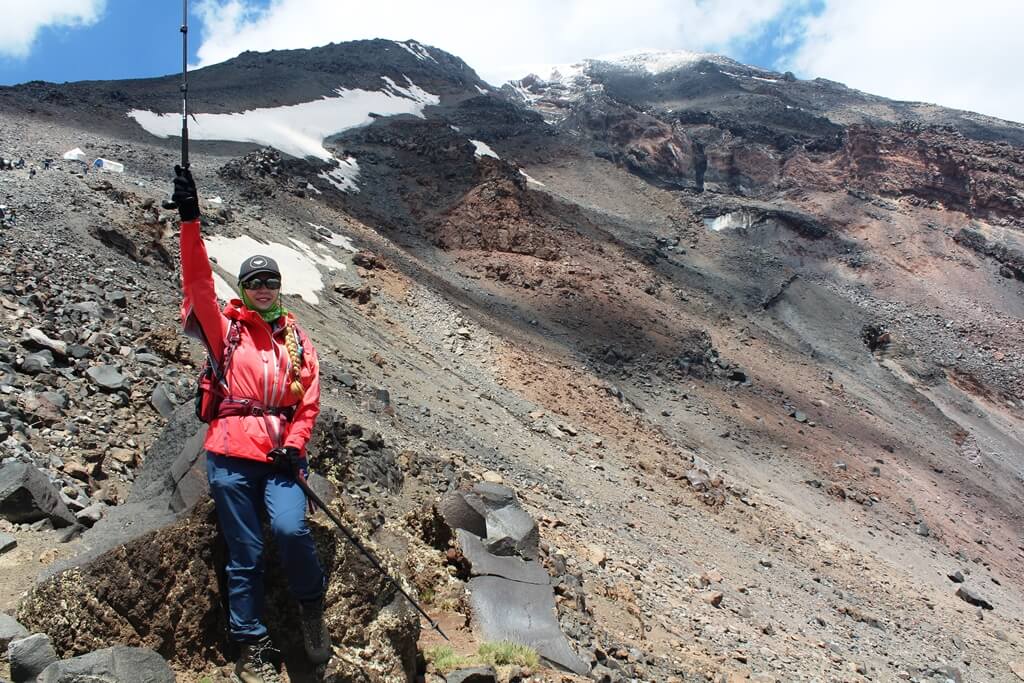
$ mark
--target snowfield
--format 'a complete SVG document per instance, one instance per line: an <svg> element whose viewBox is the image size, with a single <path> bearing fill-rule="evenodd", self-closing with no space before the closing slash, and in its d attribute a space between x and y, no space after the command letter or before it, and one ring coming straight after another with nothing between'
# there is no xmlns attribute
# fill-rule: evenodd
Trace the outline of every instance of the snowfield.
<svg viewBox="0 0 1024 683"><path fill-rule="evenodd" d="M357 191L358 165L353 157L338 160L323 145L327 137L373 122L372 114L381 116L409 114L423 118L424 107L440 103L439 97L420 88L406 77L407 86L397 85L392 79L382 76L384 87L377 91L338 88L335 96L309 102L272 108L262 108L227 114L196 113L190 117L189 134L192 139L246 142L273 147L284 153L301 158L312 157L336 164L337 169L320 175L342 192ZM161 114L145 110L132 110L126 114L151 134L163 138L180 135L181 123L180 113Z"/></svg>

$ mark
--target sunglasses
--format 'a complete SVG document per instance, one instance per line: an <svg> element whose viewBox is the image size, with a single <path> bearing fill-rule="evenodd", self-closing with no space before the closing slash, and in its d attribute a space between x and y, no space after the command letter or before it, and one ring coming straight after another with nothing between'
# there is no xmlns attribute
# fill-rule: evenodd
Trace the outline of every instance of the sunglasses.
<svg viewBox="0 0 1024 683"><path fill-rule="evenodd" d="M266 288L272 290L277 290L281 288L281 277L271 277L261 278L257 277L245 281L241 285L244 289L255 290Z"/></svg>

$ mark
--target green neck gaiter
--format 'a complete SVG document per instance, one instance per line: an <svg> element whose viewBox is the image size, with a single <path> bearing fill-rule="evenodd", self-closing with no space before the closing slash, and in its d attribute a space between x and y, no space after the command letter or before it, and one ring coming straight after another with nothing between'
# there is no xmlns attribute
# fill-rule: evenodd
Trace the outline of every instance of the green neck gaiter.
<svg viewBox="0 0 1024 683"><path fill-rule="evenodd" d="M268 323L272 323L280 317L286 314L287 310L282 303L281 296L279 295L272 306L263 312L259 310L248 296L244 289L241 289L241 300L249 309L256 312Z"/></svg>

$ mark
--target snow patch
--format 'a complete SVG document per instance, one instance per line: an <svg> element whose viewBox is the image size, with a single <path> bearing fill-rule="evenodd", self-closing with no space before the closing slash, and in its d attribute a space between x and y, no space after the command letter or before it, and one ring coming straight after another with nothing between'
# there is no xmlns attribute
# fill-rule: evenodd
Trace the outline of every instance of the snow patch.
<svg viewBox="0 0 1024 683"><path fill-rule="evenodd" d="M334 232L323 226L312 223L307 223L312 227L330 244L341 248L353 253L359 251L353 244L351 238Z"/></svg>
<svg viewBox="0 0 1024 683"><path fill-rule="evenodd" d="M310 246L298 239L289 237L290 241L311 260L319 265L324 266L331 270L346 270L346 265L338 261L330 254L330 250L321 244L317 245L320 250L326 253L320 254L316 253Z"/></svg>
<svg viewBox="0 0 1024 683"><path fill-rule="evenodd" d="M429 52L425 47L415 41L400 42L395 41L397 45L405 50L421 61L426 61L428 60L437 63L437 61Z"/></svg>
<svg viewBox="0 0 1024 683"><path fill-rule="evenodd" d="M222 277L215 271L213 275L215 291L217 298L222 302L227 302L240 296L233 287Z"/></svg>
<svg viewBox="0 0 1024 683"><path fill-rule="evenodd" d="M212 235L205 238L207 251L226 272L237 272L244 260L254 254L266 255L276 260L282 272L282 295L297 295L310 304L319 304L317 292L323 291L324 284L319 265L329 270L344 269L344 265L327 255L318 254L298 240L292 240L299 248L276 243L263 243L246 234L233 238L220 235ZM218 296L231 294L225 298L235 298L233 291L222 279L222 289L218 289Z"/></svg>
<svg viewBox="0 0 1024 683"><path fill-rule="evenodd" d="M489 91L477 85L474 86L478 92L479 93L483 95L485 95L489 94Z"/></svg>
<svg viewBox="0 0 1024 683"><path fill-rule="evenodd" d="M470 142L474 145L475 149L474 154L476 158L487 156L497 159L501 159L487 144L481 141L471 139Z"/></svg>
<svg viewBox="0 0 1024 683"><path fill-rule="evenodd" d="M712 219L709 218L705 219L705 224L712 232L718 232L735 229L749 229L754 227L761 222L761 217L757 214L753 212L745 210L741 210L724 214Z"/></svg>
<svg viewBox="0 0 1024 683"><path fill-rule="evenodd" d="M341 192L357 192L361 191L356 182L359 175L359 168L357 160L350 156L343 160L332 157L337 164L337 167L330 171L325 171L318 174L319 177L325 180Z"/></svg>
<svg viewBox="0 0 1024 683"><path fill-rule="evenodd" d="M424 119L423 110L426 106L439 104L440 98L418 87L406 76L407 86L400 86L388 77L381 77L386 87L377 91L337 88L334 97L325 96L320 100L272 108L262 108L227 114L193 114L189 128L191 138L197 140L227 140L272 146L283 152L299 158L315 157L328 162L334 157L322 146L325 138L372 122L371 113L382 115L412 114ZM165 138L180 135L180 113L159 114L151 111L135 109L126 114L148 132L158 137Z"/></svg>
<svg viewBox="0 0 1024 683"><path fill-rule="evenodd" d="M596 61L607 62L634 69L646 71L652 76L692 65L702 60L712 60L717 61L716 56L711 54L697 53L683 50L671 51L640 49L600 56Z"/></svg>
<svg viewBox="0 0 1024 683"><path fill-rule="evenodd" d="M538 181L533 178L522 169L519 169L519 173L526 178L527 182L533 184L544 187L544 183Z"/></svg>

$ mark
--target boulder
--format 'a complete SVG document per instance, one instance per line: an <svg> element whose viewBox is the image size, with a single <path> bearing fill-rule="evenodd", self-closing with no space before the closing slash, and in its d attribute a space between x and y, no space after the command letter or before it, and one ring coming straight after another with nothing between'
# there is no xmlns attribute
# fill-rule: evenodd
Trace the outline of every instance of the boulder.
<svg viewBox="0 0 1024 683"><path fill-rule="evenodd" d="M121 644L152 649L179 668L200 671L228 662L227 621L219 571L226 563L212 501L205 501L179 522L116 547L87 562L36 584L23 599L17 617L27 627L49 633L57 650L65 656ZM415 675L419 621L416 614L354 547L314 517L309 523L329 582L326 615L333 641L353 650L348 657L336 657L328 669L326 681L361 680L344 676L359 674L351 662L361 662L358 651L373 650L375 669L386 673L382 680L408 680ZM275 642L287 655L303 652L298 612L277 561L267 562L265 616ZM277 557L277 551L269 541L265 551L268 559Z"/></svg>
<svg viewBox="0 0 1024 683"><path fill-rule="evenodd" d="M176 679L174 672L160 655L150 649L121 646L115 646L68 659L55 662L46 667L36 679L36 683L174 683Z"/></svg>
<svg viewBox="0 0 1024 683"><path fill-rule="evenodd" d="M227 639L227 621L222 590L225 553L216 522L213 504L206 493L204 437L206 427L197 421L189 405L181 406L146 455L126 504L107 508L103 519L81 537L84 553L69 562L54 565L51 576L36 584L22 600L17 617L25 626L50 634L58 652L65 656L121 645L149 648L181 670L205 671L234 657ZM324 682L363 680L359 652L374 651L374 671L384 680L411 680L415 674L419 620L410 606L383 581L377 571L320 514L308 522L329 580L326 615L333 641L352 651L331 661ZM266 549L266 618L276 644L297 662L305 662L298 612L276 558L277 550L269 540ZM310 485L327 501L333 496L323 477L313 477ZM371 540L363 542L377 557L383 554Z"/></svg>
<svg viewBox="0 0 1024 683"><path fill-rule="evenodd" d="M478 501L470 499L465 492L456 491L448 494L442 499L438 506L438 512L446 524L453 530L462 529L482 538L487 536L487 531L485 517L485 511Z"/></svg>
<svg viewBox="0 0 1024 683"><path fill-rule="evenodd" d="M30 635L29 631L23 626L13 617L3 612L0 612L0 650L6 652L7 648L11 641L18 639L24 638Z"/></svg>
<svg viewBox="0 0 1024 683"><path fill-rule="evenodd" d="M961 585L956 592L956 595L969 604L979 607L986 610L994 610L993 606L988 600L981 596L971 589L964 585Z"/></svg>
<svg viewBox="0 0 1024 683"><path fill-rule="evenodd" d="M531 515L520 507L517 502L489 512L486 516L487 538L488 549L506 555L513 551L526 558L537 559L540 536L538 527Z"/></svg>
<svg viewBox="0 0 1024 683"><path fill-rule="evenodd" d="M13 683L26 683L35 682L38 676L45 668L58 659L52 643L50 637L43 633L36 633L24 638L13 640L8 644L7 651Z"/></svg>
<svg viewBox="0 0 1024 683"><path fill-rule="evenodd" d="M0 466L0 516L14 523L30 523L49 518L57 528L74 524L76 519L66 505L61 501L58 490L40 470L26 463L16 462L8 462Z"/></svg>

